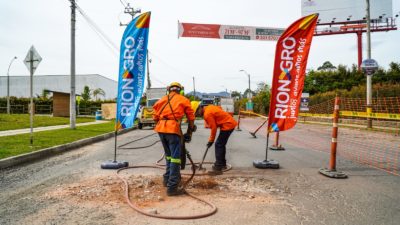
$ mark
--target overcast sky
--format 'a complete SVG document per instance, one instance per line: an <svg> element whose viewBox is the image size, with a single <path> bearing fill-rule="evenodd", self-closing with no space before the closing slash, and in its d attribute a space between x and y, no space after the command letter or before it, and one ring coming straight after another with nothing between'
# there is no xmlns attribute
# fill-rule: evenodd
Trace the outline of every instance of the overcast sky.
<svg viewBox="0 0 400 225"><path fill-rule="evenodd" d="M177 20L183 22L272 27L285 28L301 16L301 0L291 0L270 1L262 0L139 0L135 1L125 0L135 6L152 13L148 46L151 60L150 69L153 86L160 87L174 81L181 82L186 88L187 92L193 89L192 76L196 76L196 90L211 92L237 90L243 92L248 86L247 76L238 70L244 69L252 76L251 88L255 89L257 83L261 81L271 84L275 46L275 42L183 38L177 39ZM23 63L25 57L32 43L43 59L35 75L70 74L70 4L68 0L16 0L10 1L0 0L0 75L5 77L11 59L15 56L19 58L12 64L10 75L29 75L28 71ZM100 74L115 80L118 80L118 53L110 49L95 33L81 15L77 12L76 51L76 74ZM315 69L325 61L331 61L334 65L341 64L349 65L357 63L356 34L321 36L314 38L308 62L308 69ZM124 27L119 26L120 21L125 22L130 18L123 13L124 7L119 0L77 0L78 4L112 41L119 47ZM400 62L400 31L372 33L372 56L382 66L386 68L391 61ZM400 0L393 0L393 14L400 12ZM365 54L365 34L364 36L364 56Z"/></svg>

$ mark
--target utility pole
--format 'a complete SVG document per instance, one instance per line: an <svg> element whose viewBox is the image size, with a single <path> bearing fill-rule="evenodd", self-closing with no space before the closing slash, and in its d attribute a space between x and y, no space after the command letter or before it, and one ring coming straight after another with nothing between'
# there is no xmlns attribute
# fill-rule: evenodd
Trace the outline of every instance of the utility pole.
<svg viewBox="0 0 400 225"><path fill-rule="evenodd" d="M7 114L10 114L10 85L9 74L10 68L14 60L18 58L15 56L14 56L11 61L8 68L7 75Z"/></svg>
<svg viewBox="0 0 400 225"><path fill-rule="evenodd" d="M70 87L71 85L70 98L70 129L75 129L76 127L76 112L75 81L75 33L76 13L76 9L75 0L70 0L71 2L71 66L70 70L71 76L70 82L71 80Z"/></svg>
<svg viewBox="0 0 400 225"><path fill-rule="evenodd" d="M246 74L248 75L248 82L249 88L248 86L249 92L249 100L251 103L251 94L250 81L250 74Z"/></svg>
<svg viewBox="0 0 400 225"><path fill-rule="evenodd" d="M230 94L227 89L224 85L221 85L221 87L225 89L225 94L226 92L229 96L230 98Z"/></svg>
<svg viewBox="0 0 400 225"><path fill-rule="evenodd" d="M370 113L372 113L372 73L371 75L367 75L367 91L366 95L367 101L367 110L366 108L367 114L367 128L372 128L372 120L370 116ZM367 30L367 34L366 32L367 40L367 59L371 59L371 41L370 22L370 1L368 0L366 0L366 10Z"/></svg>
<svg viewBox="0 0 400 225"><path fill-rule="evenodd" d="M151 87L150 73L149 64L151 61L151 59L149 59L149 54L147 49L147 89L150 89Z"/></svg>
<svg viewBox="0 0 400 225"><path fill-rule="evenodd" d="M193 75L193 87L194 97L194 101L196 99L196 95L195 82L195 78Z"/></svg>
<svg viewBox="0 0 400 225"><path fill-rule="evenodd" d="M133 20L136 14L141 13L141 9L136 9L136 10L132 7L131 7L129 3L128 3L124 10L124 13L131 15L132 19ZM124 24L120 22L120 26L126 26L129 24Z"/></svg>

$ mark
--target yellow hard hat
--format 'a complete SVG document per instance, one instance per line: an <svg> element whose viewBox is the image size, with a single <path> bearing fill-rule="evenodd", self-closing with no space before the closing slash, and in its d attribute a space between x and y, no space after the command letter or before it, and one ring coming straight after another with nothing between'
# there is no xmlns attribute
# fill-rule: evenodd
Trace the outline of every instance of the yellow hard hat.
<svg viewBox="0 0 400 225"><path fill-rule="evenodd" d="M177 87L181 89L184 87L179 83L177 82L172 82L169 86L169 88L173 87Z"/></svg>
<svg viewBox="0 0 400 225"><path fill-rule="evenodd" d="M199 107L201 102L199 101L191 101L191 107L194 112L196 112L198 108Z"/></svg>

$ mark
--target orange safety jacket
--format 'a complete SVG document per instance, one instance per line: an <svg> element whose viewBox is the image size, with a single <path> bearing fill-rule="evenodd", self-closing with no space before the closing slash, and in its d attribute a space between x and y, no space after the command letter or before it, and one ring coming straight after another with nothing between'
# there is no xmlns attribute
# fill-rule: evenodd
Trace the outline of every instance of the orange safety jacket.
<svg viewBox="0 0 400 225"><path fill-rule="evenodd" d="M163 96L160 100L156 102L152 109L154 109L153 118L156 122L156 126L155 126L154 130L159 133L168 133L182 135L180 125L182 118L185 114L189 121L193 121L195 118L194 112L191 106L190 100L183 96L175 92L171 92L169 95Z"/></svg>
<svg viewBox="0 0 400 225"><path fill-rule="evenodd" d="M230 130L234 129L237 125L237 123L233 117L227 112L223 111L220 106L209 105L204 108L204 119L207 127L211 128L211 133L209 138L209 142L214 142L216 136L217 128L219 128L224 131Z"/></svg>

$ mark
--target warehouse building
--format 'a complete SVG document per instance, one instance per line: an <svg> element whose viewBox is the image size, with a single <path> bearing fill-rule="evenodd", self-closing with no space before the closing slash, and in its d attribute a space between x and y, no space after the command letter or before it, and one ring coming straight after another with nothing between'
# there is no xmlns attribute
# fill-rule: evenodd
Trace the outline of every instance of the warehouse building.
<svg viewBox="0 0 400 225"><path fill-rule="evenodd" d="M89 86L90 90L94 90L100 88L105 92L105 96L98 96L98 99L115 99L117 96L117 81L108 78L98 74L89 74L85 75L76 75L76 94L81 94L85 86ZM42 95L43 90L49 90L59 92L70 93L70 75L33 75L33 96ZM30 76L10 76L10 96L21 97L30 97ZM0 76L0 97L7 97L7 76Z"/></svg>

